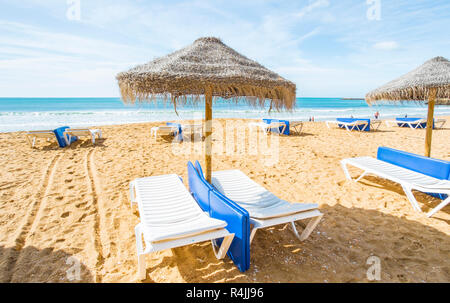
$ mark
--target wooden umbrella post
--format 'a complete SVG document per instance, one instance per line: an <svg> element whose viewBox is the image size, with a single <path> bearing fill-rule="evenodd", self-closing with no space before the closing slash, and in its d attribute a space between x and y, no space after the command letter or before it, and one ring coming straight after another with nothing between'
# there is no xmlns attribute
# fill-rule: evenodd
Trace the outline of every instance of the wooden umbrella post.
<svg viewBox="0 0 450 303"><path fill-rule="evenodd" d="M429 93L428 104L428 108L427 125L426 134L425 155L427 157L431 157L431 151L432 133L434 122L433 118L434 116L434 111L436 95L436 88L431 88Z"/></svg>
<svg viewBox="0 0 450 303"><path fill-rule="evenodd" d="M212 170L212 91L210 87L205 90L205 153L206 175L206 180L211 184Z"/></svg>

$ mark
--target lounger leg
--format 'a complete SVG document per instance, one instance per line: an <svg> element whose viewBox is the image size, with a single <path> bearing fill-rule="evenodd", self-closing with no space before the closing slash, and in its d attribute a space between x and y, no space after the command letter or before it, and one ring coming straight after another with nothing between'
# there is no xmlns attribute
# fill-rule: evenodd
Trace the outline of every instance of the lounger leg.
<svg viewBox="0 0 450 303"><path fill-rule="evenodd" d="M95 134L92 134L92 143L95 144Z"/></svg>
<svg viewBox="0 0 450 303"><path fill-rule="evenodd" d="M364 177L367 173L367 171L365 171L359 176L361 177L359 177L354 181L357 182Z"/></svg>
<svg viewBox="0 0 450 303"><path fill-rule="evenodd" d="M225 237L224 238L221 245L219 249L217 251L217 247L215 244L215 240L211 240L211 241L213 248L214 253L217 259L222 259L225 257L232 242L234 237L234 233L230 235Z"/></svg>
<svg viewBox="0 0 450 303"><path fill-rule="evenodd" d="M140 229L140 224L139 224L135 226L136 246L138 258L138 278L143 281L146 277L146 269L145 256L142 244L142 233Z"/></svg>
<svg viewBox="0 0 450 303"><path fill-rule="evenodd" d="M344 171L344 173L346 177L348 180L352 180L351 176L350 175L348 170L347 163L343 161L341 161L341 165Z"/></svg>
<svg viewBox="0 0 450 303"><path fill-rule="evenodd" d="M421 209L416 199L413 194L411 189L403 185L402 186L402 187L407 197L415 210L421 212Z"/></svg>
<svg viewBox="0 0 450 303"><path fill-rule="evenodd" d="M135 203L136 202L135 197L134 184L132 181L130 184L130 200L131 208L133 207L133 203Z"/></svg>
<svg viewBox="0 0 450 303"><path fill-rule="evenodd" d="M258 228L253 228L250 235L250 244L251 244L256 233L257 229Z"/></svg>
<svg viewBox="0 0 450 303"><path fill-rule="evenodd" d="M317 217L311 219L306 227L302 233L300 237L296 236L298 237L300 241L304 241L307 239L318 224L321 219L323 215L321 215ZM295 228L294 222L292 222L293 228ZM297 234L298 236L298 233Z"/></svg>
<svg viewBox="0 0 450 303"><path fill-rule="evenodd" d="M446 199L442 202L436 207L430 211L427 215L427 217L431 217L432 216L437 212L450 203L450 194L447 199Z"/></svg>
<svg viewBox="0 0 450 303"><path fill-rule="evenodd" d="M36 137L33 137L32 147L34 148L35 146L36 141Z"/></svg>

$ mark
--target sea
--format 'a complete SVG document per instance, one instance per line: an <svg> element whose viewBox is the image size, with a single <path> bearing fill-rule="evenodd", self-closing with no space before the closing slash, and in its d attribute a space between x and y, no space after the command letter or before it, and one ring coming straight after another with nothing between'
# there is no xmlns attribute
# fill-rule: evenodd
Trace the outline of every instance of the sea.
<svg viewBox="0 0 450 303"><path fill-rule="evenodd" d="M191 105L177 106L177 110L169 103L159 100L153 103L126 105L118 98L0 98L0 132L8 132L32 130L54 129L61 126L82 127L165 121L173 121L203 118L204 107ZM264 108L256 108L249 106L243 99L237 103L222 99L217 99L213 106L213 118L247 118L252 119L273 118L308 121L313 117L315 121L322 121L334 119L340 117L373 118L375 113L379 112L381 119L400 117L426 117L428 107L423 103L383 103L370 106L363 100L350 100L338 98L297 98L294 111L288 112L268 111L269 104ZM435 116L445 115L450 116L450 106L435 106Z"/></svg>

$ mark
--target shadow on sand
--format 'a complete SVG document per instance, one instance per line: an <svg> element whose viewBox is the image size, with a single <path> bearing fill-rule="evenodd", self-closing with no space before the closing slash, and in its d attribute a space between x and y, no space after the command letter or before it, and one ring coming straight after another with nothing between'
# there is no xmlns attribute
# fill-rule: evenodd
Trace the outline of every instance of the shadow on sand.
<svg viewBox="0 0 450 303"><path fill-rule="evenodd" d="M258 231L251 247L251 267L247 272L241 273L227 256L224 260L216 260L208 242L172 249L173 257L164 257L158 268L147 268L147 279L143 282L152 282L152 272L158 272L161 267L178 271L184 281L196 283L219 282L369 282L367 274L369 267L368 258L372 256L379 258L381 266L381 282L445 282L450 280L450 264L448 260L448 252L450 248L450 236L434 228L418 222L395 216L376 210L371 210L354 207L349 208L337 204L333 206L325 205L320 209L325 215L309 239L302 243L294 235L289 225L285 224ZM299 232L302 230L303 222L296 222Z"/></svg>
<svg viewBox="0 0 450 303"><path fill-rule="evenodd" d="M67 283L94 282L94 277L85 265L72 255L62 250L55 250L53 247L41 249L31 246L27 246L19 251L15 247L7 248L0 246L0 283L16 282L20 283L37 282Z"/></svg>

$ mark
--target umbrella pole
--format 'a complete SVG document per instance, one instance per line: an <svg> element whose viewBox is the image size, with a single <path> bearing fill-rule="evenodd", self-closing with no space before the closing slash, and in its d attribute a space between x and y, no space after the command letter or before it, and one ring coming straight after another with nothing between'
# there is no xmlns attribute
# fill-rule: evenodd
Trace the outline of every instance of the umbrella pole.
<svg viewBox="0 0 450 303"><path fill-rule="evenodd" d="M212 168L212 93L211 88L207 88L205 92L205 152L206 174L206 180L211 184Z"/></svg>
<svg viewBox="0 0 450 303"><path fill-rule="evenodd" d="M432 129L433 131L434 124L433 122L435 101L436 93L436 88L431 88L429 93L428 108L427 127L426 132L425 157L430 157L431 155Z"/></svg>

